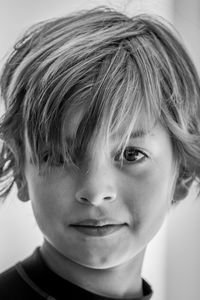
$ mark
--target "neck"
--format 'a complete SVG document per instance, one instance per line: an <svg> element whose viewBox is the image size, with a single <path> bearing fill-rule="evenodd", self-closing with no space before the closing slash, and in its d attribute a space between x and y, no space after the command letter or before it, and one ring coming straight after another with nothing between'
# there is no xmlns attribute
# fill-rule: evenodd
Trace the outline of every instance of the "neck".
<svg viewBox="0 0 200 300"><path fill-rule="evenodd" d="M83 266L67 258L59 252L50 244L45 240L40 250L43 257L49 268L60 276L69 281L89 291L103 296L119 298L124 298L143 297L142 286L141 272L145 249L130 261L127 262L119 266L105 269L95 269Z"/></svg>

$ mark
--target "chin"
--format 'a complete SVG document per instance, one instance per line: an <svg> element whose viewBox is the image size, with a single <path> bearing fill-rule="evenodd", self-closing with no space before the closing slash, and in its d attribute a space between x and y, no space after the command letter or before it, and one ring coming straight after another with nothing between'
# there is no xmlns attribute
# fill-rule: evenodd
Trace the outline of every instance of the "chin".
<svg viewBox="0 0 200 300"><path fill-rule="evenodd" d="M80 258L75 260L76 262L77 263L85 267L93 269L107 269L116 267L126 262L127 260L127 258L114 255L115 256L107 255L97 255L91 254L93 255L84 256L84 258Z"/></svg>

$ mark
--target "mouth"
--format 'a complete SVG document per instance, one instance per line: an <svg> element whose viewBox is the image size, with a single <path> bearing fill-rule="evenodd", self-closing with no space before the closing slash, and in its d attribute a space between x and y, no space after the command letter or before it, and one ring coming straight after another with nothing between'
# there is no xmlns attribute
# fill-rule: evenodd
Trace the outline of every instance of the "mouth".
<svg viewBox="0 0 200 300"><path fill-rule="evenodd" d="M74 224L70 224L70 226L80 233L91 236L104 236L109 235L115 232L120 230L126 226L127 226L127 223L121 223L111 220L101 220L89 219Z"/></svg>

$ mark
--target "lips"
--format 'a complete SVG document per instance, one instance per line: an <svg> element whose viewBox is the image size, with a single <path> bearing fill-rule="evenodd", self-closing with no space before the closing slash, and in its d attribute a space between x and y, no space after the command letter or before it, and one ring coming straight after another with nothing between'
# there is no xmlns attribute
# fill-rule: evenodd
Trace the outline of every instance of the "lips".
<svg viewBox="0 0 200 300"><path fill-rule="evenodd" d="M97 219L87 219L73 224L70 224L70 226L80 233L91 236L105 236L113 233L121 229L128 224L124 223L121 223L115 220L107 219L95 220Z"/></svg>

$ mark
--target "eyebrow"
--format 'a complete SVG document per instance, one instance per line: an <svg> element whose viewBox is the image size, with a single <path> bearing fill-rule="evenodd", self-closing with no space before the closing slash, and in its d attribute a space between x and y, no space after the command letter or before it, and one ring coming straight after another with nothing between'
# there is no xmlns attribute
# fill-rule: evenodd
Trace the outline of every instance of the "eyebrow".
<svg viewBox="0 0 200 300"><path fill-rule="evenodd" d="M73 137L67 136L65 139L67 143L68 144L72 144L74 140Z"/></svg>
<svg viewBox="0 0 200 300"><path fill-rule="evenodd" d="M140 129L136 131L131 133L130 138L133 139L137 138L141 138L148 134L148 130L147 132L141 129Z"/></svg>
<svg viewBox="0 0 200 300"><path fill-rule="evenodd" d="M139 129L131 133L130 138L131 139L141 138L148 134L150 132L146 131L142 130L143 129ZM66 137L66 141L68 144L72 144L74 139L73 138L73 137L68 136Z"/></svg>

